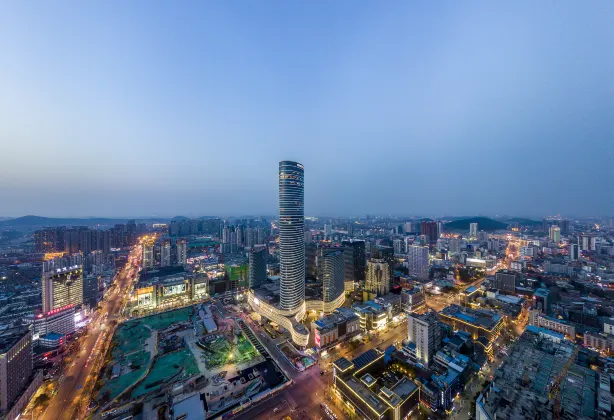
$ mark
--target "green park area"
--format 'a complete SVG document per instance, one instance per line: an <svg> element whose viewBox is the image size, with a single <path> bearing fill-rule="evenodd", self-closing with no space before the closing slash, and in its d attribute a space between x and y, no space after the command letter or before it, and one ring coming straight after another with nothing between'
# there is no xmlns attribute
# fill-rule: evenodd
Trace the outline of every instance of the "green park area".
<svg viewBox="0 0 614 420"><path fill-rule="evenodd" d="M198 368L194 356L187 347L159 356L154 360L154 364L150 367L150 357L156 346L153 342L148 340L154 332L163 330L176 323L187 321L192 317L194 310L191 306L126 322L118 326L113 339L108 357L109 361L103 375L99 379L97 395L108 401L112 400L133 386L142 379L142 381L133 392L133 396L140 396L156 388L165 381L177 376L186 377L198 373ZM118 373L113 371L113 366L121 366Z"/></svg>

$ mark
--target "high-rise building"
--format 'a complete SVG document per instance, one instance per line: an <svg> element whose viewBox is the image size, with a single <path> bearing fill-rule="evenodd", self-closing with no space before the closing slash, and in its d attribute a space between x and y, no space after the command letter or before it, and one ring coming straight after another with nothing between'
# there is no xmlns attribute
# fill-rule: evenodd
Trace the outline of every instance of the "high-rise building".
<svg viewBox="0 0 614 420"><path fill-rule="evenodd" d="M478 234L478 223L470 223L469 236L472 238L477 238Z"/></svg>
<svg viewBox="0 0 614 420"><path fill-rule="evenodd" d="M146 270L147 269L153 268L154 264L154 248L153 244L145 244L142 249L143 257L142 255L143 261L143 266Z"/></svg>
<svg viewBox="0 0 614 420"><path fill-rule="evenodd" d="M182 265L186 264L187 260L187 244L186 240L182 239L178 239L176 243L176 255L177 263L178 265Z"/></svg>
<svg viewBox="0 0 614 420"><path fill-rule="evenodd" d="M561 239L561 230L559 226L553 225L549 227L549 236L550 240L551 240L558 243Z"/></svg>
<svg viewBox="0 0 614 420"><path fill-rule="evenodd" d="M324 312L331 312L341 305L331 305L338 300L343 298L345 294L344 279L344 252L338 248L320 248L318 258L318 276L320 281L322 281L322 291L324 308Z"/></svg>
<svg viewBox="0 0 614 420"><path fill-rule="evenodd" d="M253 289L261 286L266 281L267 275L267 258L268 252L266 246L254 246L249 253L249 287Z"/></svg>
<svg viewBox="0 0 614 420"><path fill-rule="evenodd" d="M393 240L393 243L394 255L403 254L406 252L405 245L405 241L402 239L397 238Z"/></svg>
<svg viewBox="0 0 614 420"><path fill-rule="evenodd" d="M413 245L408 248L407 260L408 266L408 274L422 280L428 279L429 275L429 262L428 257L429 253L429 249L427 246Z"/></svg>
<svg viewBox="0 0 614 420"><path fill-rule="evenodd" d="M383 259L370 259L367 263L366 275L364 291L380 296L390 293L391 285L388 263Z"/></svg>
<svg viewBox="0 0 614 420"><path fill-rule="evenodd" d="M571 261L575 261L579 259L580 254L579 253L579 245L577 244L573 244L573 243L569 245L569 257Z"/></svg>
<svg viewBox="0 0 614 420"><path fill-rule="evenodd" d="M350 222L349 221L347 228L347 233L350 237L354 235L354 223Z"/></svg>
<svg viewBox="0 0 614 420"><path fill-rule="evenodd" d="M279 201L280 213L279 220L280 242L280 309L285 310L295 310L305 303L305 255L304 232L304 168L302 164L290 161L281 161L279 165Z"/></svg>
<svg viewBox="0 0 614 420"><path fill-rule="evenodd" d="M592 235L583 235L582 238L582 250L585 251L595 251L596 249L596 237Z"/></svg>
<svg viewBox="0 0 614 420"><path fill-rule="evenodd" d="M438 226L437 222L433 221L421 221L420 231L421 235L426 235L429 243L435 243L439 237Z"/></svg>
<svg viewBox="0 0 614 420"><path fill-rule="evenodd" d="M25 392L32 379L33 367L32 337L31 332L26 328L18 327L0 331L0 416L4 417L7 412L11 411L11 419L18 418L20 410L10 410ZM28 397L23 405L27 405Z"/></svg>
<svg viewBox="0 0 614 420"><path fill-rule="evenodd" d="M388 288L392 289L393 285L395 260L394 251L393 247L379 245L371 252L371 257L375 259L383 259L387 263L389 272L388 279L389 277L389 284Z"/></svg>
<svg viewBox="0 0 614 420"><path fill-rule="evenodd" d="M516 289L516 285L521 278L521 274L515 271L507 270L501 270L496 273L492 286L498 290L510 293L515 293Z"/></svg>
<svg viewBox="0 0 614 420"><path fill-rule="evenodd" d="M43 272L42 287L43 312L48 312L71 305L79 305L83 303L83 272L81 266L56 268Z"/></svg>
<svg viewBox="0 0 614 420"><path fill-rule="evenodd" d="M332 226L329 224L324 224L324 234L327 238L328 237L332 234Z"/></svg>
<svg viewBox="0 0 614 420"><path fill-rule="evenodd" d="M166 267L171 265L171 245L170 240L166 240L161 243L160 250L160 266L162 267Z"/></svg>
<svg viewBox="0 0 614 420"><path fill-rule="evenodd" d="M441 343L441 327L436 313L431 311L420 315L413 313L407 314L408 324L408 343L411 348L411 352L415 354L415 361L422 363L427 366L433 361L435 353L438 351Z"/></svg>
<svg viewBox="0 0 614 420"><path fill-rule="evenodd" d="M262 227L258 227L256 230L256 244L261 245L261 244L265 244L265 235L264 230Z"/></svg>
<svg viewBox="0 0 614 420"><path fill-rule="evenodd" d="M364 282L365 278L366 261L365 248L365 242L354 240L352 241L343 241L342 244L344 251L344 275L345 289L350 291L354 289L354 283Z"/></svg>
<svg viewBox="0 0 614 420"><path fill-rule="evenodd" d="M448 246L449 252L453 254L457 254L460 253L461 241L459 238L449 238L448 242Z"/></svg>

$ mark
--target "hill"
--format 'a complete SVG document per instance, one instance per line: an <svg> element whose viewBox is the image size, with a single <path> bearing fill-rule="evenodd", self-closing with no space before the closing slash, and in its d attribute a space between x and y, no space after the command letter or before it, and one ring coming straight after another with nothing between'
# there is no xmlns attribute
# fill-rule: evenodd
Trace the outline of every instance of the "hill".
<svg viewBox="0 0 614 420"><path fill-rule="evenodd" d="M77 226L106 225L110 225L118 223L126 223L128 219L91 218L52 218L29 215L4 221L0 221L0 228L16 227L23 227L64 226Z"/></svg>
<svg viewBox="0 0 614 420"><path fill-rule="evenodd" d="M471 223L478 223L478 230L491 231L507 229L507 224L489 218L483 217L473 217L475 218L470 218L458 220L445 224L445 230L455 230L468 231Z"/></svg>
<svg viewBox="0 0 614 420"><path fill-rule="evenodd" d="M502 222L511 223L516 222L520 224L522 226L535 226L543 224L541 223L543 222L533 220L531 219L515 217L516 218L511 218L503 220L501 220Z"/></svg>

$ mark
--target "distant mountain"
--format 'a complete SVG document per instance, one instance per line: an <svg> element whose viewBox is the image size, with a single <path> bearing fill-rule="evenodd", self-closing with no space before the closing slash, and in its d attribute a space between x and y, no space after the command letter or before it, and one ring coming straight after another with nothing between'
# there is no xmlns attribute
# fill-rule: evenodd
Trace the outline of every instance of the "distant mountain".
<svg viewBox="0 0 614 420"><path fill-rule="evenodd" d="M190 218L183 216L176 216L170 219L172 221L182 221L187 220Z"/></svg>
<svg viewBox="0 0 614 420"><path fill-rule="evenodd" d="M503 223L489 218L483 217L473 217L475 218L470 218L458 220L445 224L445 230L455 230L468 231L471 223L478 223L478 230L487 231L491 231L507 229L508 225L505 223Z"/></svg>
<svg viewBox="0 0 614 420"><path fill-rule="evenodd" d="M500 221L508 223L518 223L523 226L535 226L543 224L541 223L543 222L533 220L531 219L515 217L516 218L503 219Z"/></svg>
<svg viewBox="0 0 614 420"><path fill-rule="evenodd" d="M17 227L25 228L23 227L64 226L88 226L100 224L103 225L110 225L118 223L126 223L129 219L92 218L52 218L29 215L8 220L0 221L0 228Z"/></svg>

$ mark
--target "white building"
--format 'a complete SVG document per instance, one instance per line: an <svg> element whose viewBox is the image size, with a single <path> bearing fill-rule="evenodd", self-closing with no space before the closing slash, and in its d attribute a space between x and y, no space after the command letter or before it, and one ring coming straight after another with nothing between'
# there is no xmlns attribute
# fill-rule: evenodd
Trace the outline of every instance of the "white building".
<svg viewBox="0 0 614 420"><path fill-rule="evenodd" d="M428 261L429 250L428 246L413 245L409 247L407 261L409 273L410 276L416 276L417 278L425 280L428 279L429 271L429 259Z"/></svg>
<svg viewBox="0 0 614 420"><path fill-rule="evenodd" d="M429 312L420 315L416 314L408 314L408 342L407 346L411 358L415 353L415 361L423 364L427 366L432 362L441 342L441 328L436 312Z"/></svg>
<svg viewBox="0 0 614 420"><path fill-rule="evenodd" d="M478 234L478 224L476 223L470 223L469 236L472 238L477 238Z"/></svg>

